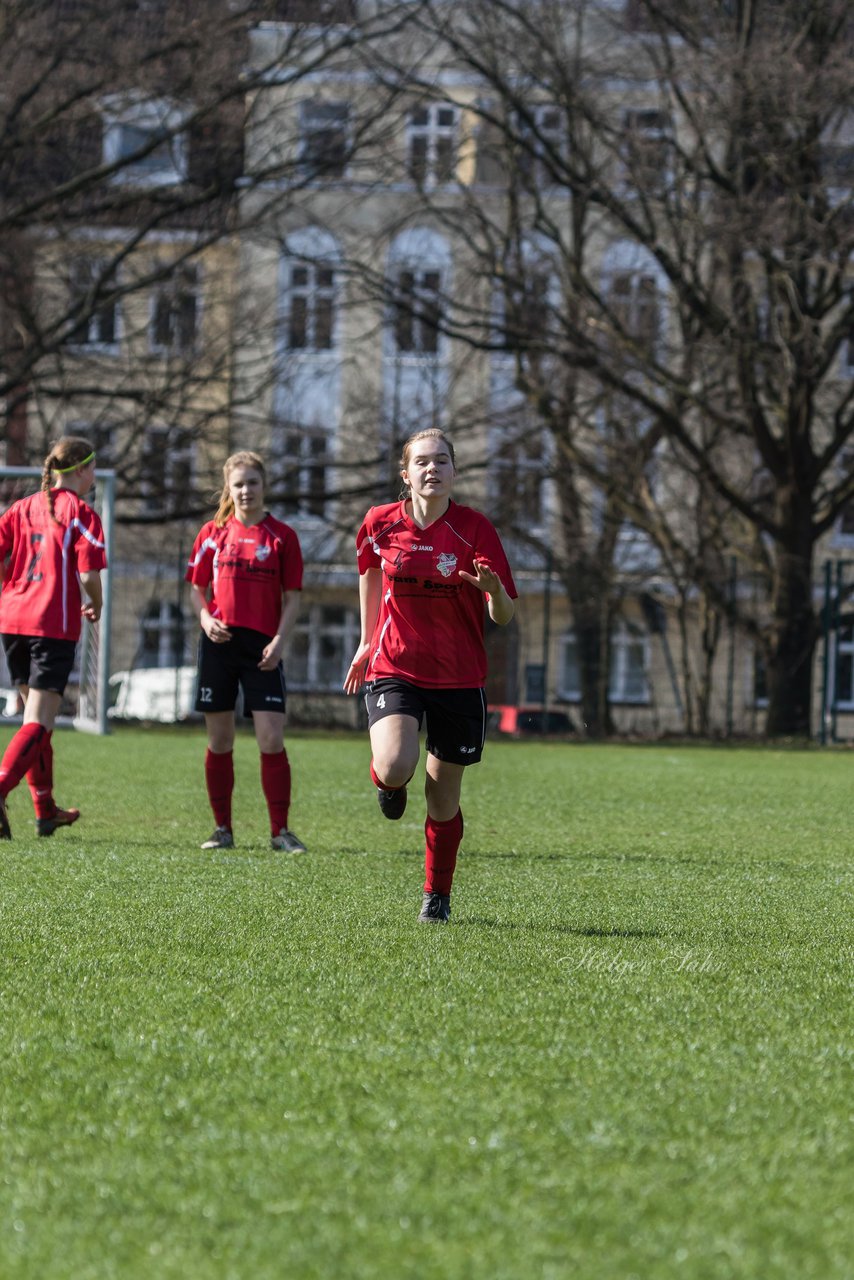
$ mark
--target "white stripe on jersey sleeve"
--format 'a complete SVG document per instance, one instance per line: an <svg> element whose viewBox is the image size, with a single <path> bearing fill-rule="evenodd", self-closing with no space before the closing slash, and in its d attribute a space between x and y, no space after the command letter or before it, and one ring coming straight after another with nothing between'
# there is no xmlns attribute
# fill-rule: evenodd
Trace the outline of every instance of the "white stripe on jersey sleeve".
<svg viewBox="0 0 854 1280"><path fill-rule="evenodd" d="M217 548L217 543L211 538L206 538L200 546L198 553L194 559L190 559L188 563L188 568L195 568L201 560L207 549L213 550L216 556Z"/></svg>
<svg viewBox="0 0 854 1280"><path fill-rule="evenodd" d="M94 536L86 526L80 521L79 517L75 517L69 526L69 531L73 528L77 528L86 538L91 544L100 549L104 549L105 544Z"/></svg>

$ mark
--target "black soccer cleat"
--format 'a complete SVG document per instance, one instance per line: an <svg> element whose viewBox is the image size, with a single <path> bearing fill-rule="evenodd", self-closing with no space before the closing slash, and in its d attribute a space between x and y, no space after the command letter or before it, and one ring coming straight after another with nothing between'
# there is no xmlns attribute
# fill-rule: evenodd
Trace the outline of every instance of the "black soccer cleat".
<svg viewBox="0 0 854 1280"><path fill-rule="evenodd" d="M307 848L301 840L292 832L286 828L281 828L278 834L271 837L271 848L275 851L282 851L290 853L303 853L307 852Z"/></svg>
<svg viewBox="0 0 854 1280"><path fill-rule="evenodd" d="M56 807L49 817L36 819L36 830L39 837L51 837L57 828L72 825L80 818L80 810L73 808L66 810Z"/></svg>
<svg viewBox="0 0 854 1280"><path fill-rule="evenodd" d="M11 831L6 810L6 802L5 797L0 796L0 839L11 840Z"/></svg>
<svg viewBox="0 0 854 1280"><path fill-rule="evenodd" d="M230 849L234 847L234 840L232 830L225 826L217 826L211 836L199 847L203 850Z"/></svg>
<svg viewBox="0 0 854 1280"><path fill-rule="evenodd" d="M450 895L445 895L434 892L424 891L422 909L418 918L419 922L432 923L444 923L449 921L450 913Z"/></svg>
<svg viewBox="0 0 854 1280"><path fill-rule="evenodd" d="M377 797L379 806L385 818L392 820L396 820L402 817L407 805L407 789L405 785L393 790L377 787Z"/></svg>

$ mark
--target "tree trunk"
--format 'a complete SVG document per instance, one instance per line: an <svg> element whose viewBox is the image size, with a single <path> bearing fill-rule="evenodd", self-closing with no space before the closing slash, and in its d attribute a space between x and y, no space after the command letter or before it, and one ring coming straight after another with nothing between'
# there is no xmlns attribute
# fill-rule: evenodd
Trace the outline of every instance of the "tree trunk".
<svg viewBox="0 0 854 1280"><path fill-rule="evenodd" d="M586 599L575 599L569 591L572 608L578 655L583 731L588 738L601 739L613 733L614 729L608 702L610 619L606 596L598 600L585 593Z"/></svg>
<svg viewBox="0 0 854 1280"><path fill-rule="evenodd" d="M802 510L795 500L783 514L792 535L785 546L780 547L773 586L772 608L773 616L771 642L768 654L767 686L769 699L766 726L766 737L809 737L811 728L812 659L818 630L812 599L812 573L813 541L809 509Z"/></svg>

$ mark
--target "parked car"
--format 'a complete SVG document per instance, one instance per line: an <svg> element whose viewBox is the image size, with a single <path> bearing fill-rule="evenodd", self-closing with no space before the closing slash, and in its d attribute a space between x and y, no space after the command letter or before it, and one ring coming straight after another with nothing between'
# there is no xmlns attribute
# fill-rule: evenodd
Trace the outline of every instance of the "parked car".
<svg viewBox="0 0 854 1280"><path fill-rule="evenodd" d="M490 727L500 733L516 737L529 735L574 734L575 729L569 716L565 711L512 705L496 705L488 708Z"/></svg>

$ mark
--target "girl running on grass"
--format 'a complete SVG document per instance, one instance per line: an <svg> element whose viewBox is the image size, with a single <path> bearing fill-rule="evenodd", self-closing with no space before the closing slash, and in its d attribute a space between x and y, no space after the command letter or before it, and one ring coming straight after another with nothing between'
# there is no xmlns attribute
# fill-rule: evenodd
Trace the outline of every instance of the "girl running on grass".
<svg viewBox="0 0 854 1280"><path fill-rule="evenodd" d="M61 437L44 460L40 492L12 503L0 519L0 561L6 561L0 605L0 631L12 680L19 687L24 704L23 723L10 742L0 762L0 838L11 838L5 799L25 775L32 795L38 836L52 836L57 828L75 823L81 814L77 808L61 809L54 800L52 735L61 699L73 667L83 617L97 623L102 609L101 570L107 568L104 535L100 517L82 500L92 487L95 476L95 452L86 438Z"/></svg>
<svg viewBox="0 0 854 1280"><path fill-rule="evenodd" d="M265 467L257 453L244 451L230 455L223 467L224 483L216 516L201 528L194 545L186 576L192 587L192 603L201 625L196 709L204 713L208 739L205 768L207 790L216 826L202 849L233 848L232 799L234 784L233 750L238 687L243 689L244 710L251 713L260 754L261 781L270 819L272 849L290 852L306 852L305 846L288 828L292 773L284 744L286 691L282 660L283 646L298 614L303 571L301 549L295 530L271 516L264 506Z"/></svg>
<svg viewBox="0 0 854 1280"><path fill-rule="evenodd" d="M426 716L426 873L420 922L444 922L449 919L451 886L464 827L460 799L464 768L480 761L486 728L484 603L493 621L504 626L513 618L516 589L497 531L483 514L451 501L456 466L452 444L439 429L428 429L412 435L404 445L400 466L404 489L402 501L369 509L357 538L357 560L360 576L361 639L343 687L354 695L367 679L366 701L373 759L369 769L384 817L399 820L407 804L407 788L419 756L419 730Z"/></svg>

